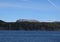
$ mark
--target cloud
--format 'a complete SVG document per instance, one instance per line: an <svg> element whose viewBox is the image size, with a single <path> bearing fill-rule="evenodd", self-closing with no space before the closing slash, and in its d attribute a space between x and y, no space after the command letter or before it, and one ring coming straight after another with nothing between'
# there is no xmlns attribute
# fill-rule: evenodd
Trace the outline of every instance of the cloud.
<svg viewBox="0 0 60 42"><path fill-rule="evenodd" d="M22 8L28 8L28 6L23 5L25 4L19 3L21 4L11 3L0 3L0 7L11 7Z"/></svg>
<svg viewBox="0 0 60 42"><path fill-rule="evenodd" d="M46 4L39 5L41 4L33 3L0 3L0 8L4 8L8 7L9 9L9 7L14 8L25 9L29 9L40 10L46 10L50 8L47 6L44 5Z"/></svg>
<svg viewBox="0 0 60 42"><path fill-rule="evenodd" d="M30 1L28 0L20 0L23 1Z"/></svg>
<svg viewBox="0 0 60 42"><path fill-rule="evenodd" d="M40 9L40 6L38 5L26 3L17 3L19 4L13 3L0 3L0 8L2 8L3 6L3 8L7 7L18 8L24 8L35 9Z"/></svg>
<svg viewBox="0 0 60 42"><path fill-rule="evenodd" d="M53 5L53 6L57 8L57 6L50 0L48 0L49 3Z"/></svg>

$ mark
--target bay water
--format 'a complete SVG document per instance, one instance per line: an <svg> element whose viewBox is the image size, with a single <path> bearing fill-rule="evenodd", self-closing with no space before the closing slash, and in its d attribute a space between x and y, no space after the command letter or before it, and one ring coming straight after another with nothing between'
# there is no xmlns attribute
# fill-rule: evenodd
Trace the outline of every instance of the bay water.
<svg viewBox="0 0 60 42"><path fill-rule="evenodd" d="M60 42L60 31L27 31L15 30L0 30L0 42Z"/></svg>

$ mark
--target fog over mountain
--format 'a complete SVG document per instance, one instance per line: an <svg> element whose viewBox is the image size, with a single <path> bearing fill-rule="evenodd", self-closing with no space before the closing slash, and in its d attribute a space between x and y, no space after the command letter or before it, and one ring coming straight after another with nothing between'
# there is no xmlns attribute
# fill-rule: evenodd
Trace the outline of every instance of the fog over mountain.
<svg viewBox="0 0 60 42"><path fill-rule="evenodd" d="M40 22L40 21L32 19L19 19L15 22Z"/></svg>

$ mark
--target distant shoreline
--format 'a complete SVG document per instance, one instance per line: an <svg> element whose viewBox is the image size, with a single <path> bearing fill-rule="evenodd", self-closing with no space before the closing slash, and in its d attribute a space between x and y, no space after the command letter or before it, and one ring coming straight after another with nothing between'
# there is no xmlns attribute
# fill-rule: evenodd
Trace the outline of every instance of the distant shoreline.
<svg viewBox="0 0 60 42"><path fill-rule="evenodd" d="M35 21L25 21L27 20L23 21L25 20L21 21L11 22L5 22L1 20L0 21L0 30L24 30L29 31L30 30L31 31L36 30L49 31L60 31L60 22L40 22L33 20Z"/></svg>

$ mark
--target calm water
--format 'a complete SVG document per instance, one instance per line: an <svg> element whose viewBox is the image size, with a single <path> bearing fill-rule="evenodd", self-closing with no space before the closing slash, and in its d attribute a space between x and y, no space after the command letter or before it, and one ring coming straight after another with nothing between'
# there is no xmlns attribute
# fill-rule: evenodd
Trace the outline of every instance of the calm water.
<svg viewBox="0 0 60 42"><path fill-rule="evenodd" d="M0 42L60 42L60 32L54 31L6 31L2 30L4 31L0 31Z"/></svg>

